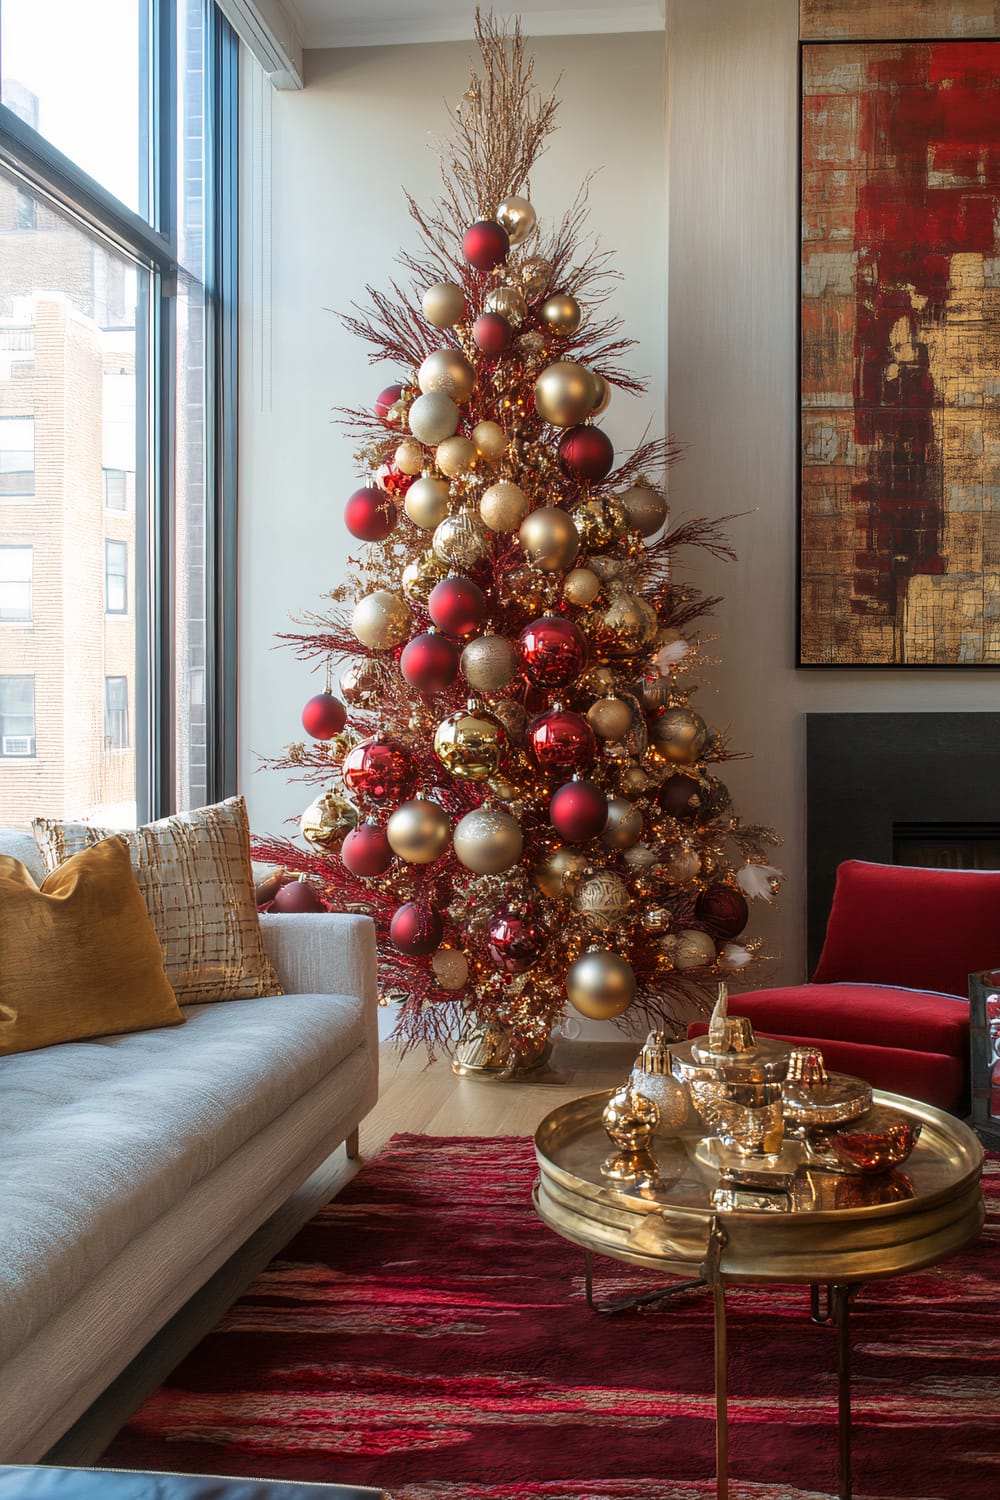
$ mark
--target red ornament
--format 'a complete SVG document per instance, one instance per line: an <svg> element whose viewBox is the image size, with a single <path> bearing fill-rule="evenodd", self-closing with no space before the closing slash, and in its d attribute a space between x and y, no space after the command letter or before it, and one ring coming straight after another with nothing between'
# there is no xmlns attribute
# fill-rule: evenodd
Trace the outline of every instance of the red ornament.
<svg viewBox="0 0 1000 1500"><path fill-rule="evenodd" d="M738 888L724 884L716 884L708 887L699 895L695 904L695 916L716 940L730 940L743 931L749 918L749 908L746 899Z"/></svg>
<svg viewBox="0 0 1000 1500"><path fill-rule="evenodd" d="M532 966L545 951L550 935L542 920L538 907L532 901L502 908L493 915L488 923L487 944L489 955L496 969L507 974L523 973Z"/></svg>
<svg viewBox="0 0 1000 1500"><path fill-rule="evenodd" d="M372 823L367 822L361 824L345 837L340 853L341 860L347 869L356 876L364 878L375 877L384 873L392 862L393 853L385 830Z"/></svg>
<svg viewBox="0 0 1000 1500"><path fill-rule="evenodd" d="M605 793L591 781L578 779L567 782L556 791L551 800L549 808L550 821L558 833L570 843L583 842L602 834L608 819L608 805Z"/></svg>
<svg viewBox="0 0 1000 1500"><path fill-rule="evenodd" d="M504 352L510 346L514 332L507 319L500 312L490 311L482 314L477 318L473 326L473 339L479 349L488 355L495 356Z"/></svg>
<svg viewBox="0 0 1000 1500"><path fill-rule="evenodd" d="M556 707L539 714L529 725L527 737L528 745L535 760L542 770L555 772L571 772L587 770L595 758L597 749L596 737L587 720L575 712Z"/></svg>
<svg viewBox="0 0 1000 1500"><path fill-rule="evenodd" d="M613 467L615 455L611 441L601 429L587 424L582 424L566 430L558 445L558 459L566 475L592 482L598 482L606 477Z"/></svg>
<svg viewBox="0 0 1000 1500"><path fill-rule="evenodd" d="M463 577L449 577L441 581L431 590L427 604L428 612L433 623L448 636L461 637L473 634L482 624L486 615L486 603L481 589L470 579Z"/></svg>
<svg viewBox="0 0 1000 1500"><path fill-rule="evenodd" d="M398 521L398 511L384 489L368 486L356 491L348 500L345 507L345 523L351 534L362 540L372 542L382 541L392 532Z"/></svg>
<svg viewBox="0 0 1000 1500"><path fill-rule="evenodd" d="M275 912L300 914L307 913L325 912L327 909L313 884L307 880L295 879L281 887L273 898L270 909Z"/></svg>
<svg viewBox="0 0 1000 1500"><path fill-rule="evenodd" d="M392 427L396 427L400 425L398 421L389 419L388 414L391 408L401 397L403 390L402 385L397 384L389 386L382 390L376 399L375 406L375 415Z"/></svg>
<svg viewBox="0 0 1000 1500"><path fill-rule="evenodd" d="M535 684L547 687L565 686L575 679L585 667L588 657L588 643L580 627L573 622L559 615L547 615L534 620L522 630L518 642L521 659L528 675Z"/></svg>
<svg viewBox="0 0 1000 1500"><path fill-rule="evenodd" d="M662 783L658 795L658 802L664 813L678 819L693 818L703 806L702 787L698 780L683 773L672 774Z"/></svg>
<svg viewBox="0 0 1000 1500"><path fill-rule="evenodd" d="M387 462L378 469L376 476L378 486L387 494L400 498L404 497L417 476L406 475L391 462Z"/></svg>
<svg viewBox="0 0 1000 1500"><path fill-rule="evenodd" d="M400 803L409 796L415 784L416 773L404 748L382 735L376 736L353 747L344 758L342 769L344 784L348 791L367 801Z"/></svg>
<svg viewBox="0 0 1000 1500"><path fill-rule="evenodd" d="M431 954L440 945L443 934L443 920L438 912L421 903L408 902L397 909L390 922L389 936L392 943L398 951L408 956L421 957Z"/></svg>
<svg viewBox="0 0 1000 1500"><path fill-rule="evenodd" d="M465 232L463 239L463 253L467 261L478 270L488 272L505 260L509 251L509 237L500 224L492 220L479 220Z"/></svg>
<svg viewBox="0 0 1000 1500"><path fill-rule="evenodd" d="M413 638L403 649L400 659L400 670L407 683L422 693L430 694L441 692L456 679L459 668L459 653L457 647L443 636L434 632L427 632Z"/></svg>
<svg viewBox="0 0 1000 1500"><path fill-rule="evenodd" d="M345 705L330 692L324 692L311 697L302 710L302 724L307 733L313 738L319 740L328 740L341 731L346 724L347 712Z"/></svg>

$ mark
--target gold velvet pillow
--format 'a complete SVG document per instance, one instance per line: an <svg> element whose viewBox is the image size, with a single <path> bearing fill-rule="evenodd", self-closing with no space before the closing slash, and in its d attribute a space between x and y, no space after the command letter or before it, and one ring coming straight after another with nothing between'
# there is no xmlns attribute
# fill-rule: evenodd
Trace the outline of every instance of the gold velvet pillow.
<svg viewBox="0 0 1000 1500"><path fill-rule="evenodd" d="M181 1005L280 994L281 988L263 947L252 881L248 819L244 800L238 796L216 805L175 815L121 834L128 843L140 891L163 951L165 971ZM109 830L48 819L35 819L32 826L47 869L53 869L76 852L105 838Z"/></svg>
<svg viewBox="0 0 1000 1500"><path fill-rule="evenodd" d="M65 1041L178 1024L185 1021L164 971L161 950L140 893L125 840L113 836L70 858L38 888L24 865L9 856L0 856L0 1056L23 1052Z"/></svg>

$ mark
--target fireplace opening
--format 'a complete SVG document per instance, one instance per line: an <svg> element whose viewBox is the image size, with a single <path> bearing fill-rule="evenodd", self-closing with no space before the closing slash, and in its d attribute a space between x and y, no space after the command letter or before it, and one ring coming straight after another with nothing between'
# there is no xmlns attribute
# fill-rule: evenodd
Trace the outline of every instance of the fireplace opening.
<svg viewBox="0 0 1000 1500"><path fill-rule="evenodd" d="M892 862L899 865L946 869L1000 870L1000 824L964 823L924 823L894 822L892 826Z"/></svg>

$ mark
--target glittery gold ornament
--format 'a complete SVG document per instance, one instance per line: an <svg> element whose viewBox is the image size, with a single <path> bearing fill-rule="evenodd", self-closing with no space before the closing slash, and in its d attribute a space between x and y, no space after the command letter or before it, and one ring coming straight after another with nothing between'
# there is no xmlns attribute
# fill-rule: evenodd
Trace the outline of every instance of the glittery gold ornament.
<svg viewBox="0 0 1000 1500"><path fill-rule="evenodd" d="M595 402L591 415L596 416L601 414L606 410L610 403L612 392L610 384L598 372L591 372L595 387Z"/></svg>
<svg viewBox="0 0 1000 1500"><path fill-rule="evenodd" d="M339 685L340 696L350 705L358 707L371 707L379 700L381 685L381 677L376 663L368 658L360 658L341 673Z"/></svg>
<svg viewBox="0 0 1000 1500"><path fill-rule="evenodd" d="M565 293L554 293L544 300L538 310L540 319L552 333L562 337L569 336L576 332L580 324L582 313L581 306L575 298Z"/></svg>
<svg viewBox="0 0 1000 1500"><path fill-rule="evenodd" d="M534 389L535 406L542 419L558 427L574 426L582 422L592 412L594 391L590 372L576 361L557 361L545 367L535 382Z"/></svg>
<svg viewBox="0 0 1000 1500"><path fill-rule="evenodd" d="M596 653L612 660L635 655L648 648L655 635L658 622L656 612L646 599L620 587L614 591L607 610L596 614L586 622Z"/></svg>
<svg viewBox="0 0 1000 1500"><path fill-rule="evenodd" d="M427 475L414 482L407 491L404 500L404 511L408 518L420 529L433 531L448 514L450 501L449 485L444 481Z"/></svg>
<svg viewBox="0 0 1000 1500"><path fill-rule="evenodd" d="M631 703L615 696L609 696L596 700L587 711L587 718L596 734L603 739L613 741L622 739L632 726L634 713Z"/></svg>
<svg viewBox="0 0 1000 1500"><path fill-rule="evenodd" d="M468 471L477 458L477 450L475 444L468 438L457 435L446 439L436 447L435 461L438 468L448 477L456 477Z"/></svg>
<svg viewBox="0 0 1000 1500"><path fill-rule="evenodd" d="M677 933L671 949L671 954L675 967L682 971L709 965L715 963L716 949L714 941L705 933L697 929L684 929Z"/></svg>
<svg viewBox="0 0 1000 1500"><path fill-rule="evenodd" d="M303 812L300 819L300 830L303 837L310 846L323 852L339 852L345 837L358 824L359 816L357 808L337 792L330 790L319 795Z"/></svg>
<svg viewBox="0 0 1000 1500"><path fill-rule="evenodd" d="M478 706L473 704L448 716L438 726L434 736L433 748L436 755L451 775L457 778L478 781L496 774L505 757L507 748L507 735L501 723L493 714Z"/></svg>
<svg viewBox="0 0 1000 1500"><path fill-rule="evenodd" d="M668 507L665 497L650 486L636 485L627 490L617 497L627 515L632 530L637 531L644 538L650 537L660 530L666 520Z"/></svg>
<svg viewBox="0 0 1000 1500"><path fill-rule="evenodd" d="M479 517L464 511L445 518L435 530L432 542L433 551L452 568L467 571L473 569L488 556L490 549L489 534Z"/></svg>
<svg viewBox="0 0 1000 1500"><path fill-rule="evenodd" d="M520 284L528 298L536 298L544 292L552 275L552 264L541 256L530 256L521 261L516 271Z"/></svg>
<svg viewBox="0 0 1000 1500"><path fill-rule="evenodd" d="M378 590L357 601L352 616L352 628L359 641L364 645L375 650L387 650L404 642L412 631L412 618L410 610L405 600L387 590Z"/></svg>
<svg viewBox="0 0 1000 1500"><path fill-rule="evenodd" d="M509 438L500 425L492 421L483 421L476 424L471 435L478 453L488 462L498 462L508 450Z"/></svg>
<svg viewBox="0 0 1000 1500"><path fill-rule="evenodd" d="M480 501L480 515L487 527L496 534L517 531L530 507L529 499L517 484L504 480L489 487L483 494Z"/></svg>
<svg viewBox="0 0 1000 1500"><path fill-rule="evenodd" d="M423 553L404 567L401 578L401 587L406 598L415 602L425 604L431 591L437 583L447 576L448 567L435 553L428 551Z"/></svg>
<svg viewBox="0 0 1000 1500"><path fill-rule="evenodd" d="M536 227L537 215L531 203L523 196L511 195L498 204L495 215L496 221L506 231L511 248L521 245Z"/></svg>
<svg viewBox="0 0 1000 1500"><path fill-rule="evenodd" d="M475 387L475 371L471 363L460 350L450 348L436 351L427 356L421 364L418 373L418 384L423 395L441 394L460 404L468 400Z"/></svg>
<svg viewBox="0 0 1000 1500"><path fill-rule="evenodd" d="M675 707L666 709L649 723L649 737L651 746L664 758L678 764L691 764L697 761L705 745L707 737L707 727L701 716L689 708Z"/></svg>
<svg viewBox="0 0 1000 1500"><path fill-rule="evenodd" d="M466 954L459 949L443 947L435 951L431 958L431 967L438 984L441 988L449 992L454 992L462 989L468 981L469 973L469 966Z"/></svg>
<svg viewBox="0 0 1000 1500"><path fill-rule="evenodd" d="M460 664L462 673L470 687L477 692L492 693L500 691L513 677L517 671L518 661L516 649L507 638L497 635L485 635L472 640L463 650Z"/></svg>
<svg viewBox="0 0 1000 1500"><path fill-rule="evenodd" d="M424 292L421 305L425 317L435 328L444 329L464 320L466 315L466 304L464 292L454 283L439 283L431 286Z"/></svg>
<svg viewBox="0 0 1000 1500"><path fill-rule="evenodd" d="M493 704L491 710L494 715L502 724L507 734L510 745L523 745L525 740L528 717L522 705L512 699L502 698Z"/></svg>
<svg viewBox="0 0 1000 1500"><path fill-rule="evenodd" d="M456 856L465 867L480 875L498 874L512 867L520 859L523 848L523 834L515 818L503 811L485 804L464 816L455 828L453 842Z"/></svg>
<svg viewBox="0 0 1000 1500"><path fill-rule="evenodd" d="M641 809L627 799L619 796L608 798L608 821L604 831L600 836L600 841L607 850L621 850L628 849L640 839L643 828L643 815Z"/></svg>
<svg viewBox="0 0 1000 1500"><path fill-rule="evenodd" d="M601 588L601 583L597 576L588 568L575 568L568 573L563 583L563 594L567 601L577 606L586 606L593 602Z"/></svg>
<svg viewBox="0 0 1000 1500"><path fill-rule="evenodd" d="M591 552L618 545L624 538L629 528L625 510L615 497L602 497L584 501L573 509L571 513L581 538L582 545Z"/></svg>
<svg viewBox="0 0 1000 1500"><path fill-rule="evenodd" d="M451 824L443 808L429 799L416 798L403 803L393 811L388 821L386 835L393 852L410 864L428 864L437 859L447 847L451 833Z"/></svg>
<svg viewBox="0 0 1000 1500"><path fill-rule="evenodd" d="M632 898L626 883L612 871L601 870L581 881L576 890L575 905L578 912L585 918L589 925L603 931L609 931L617 927L631 910Z"/></svg>
<svg viewBox="0 0 1000 1500"><path fill-rule="evenodd" d="M667 850L663 857L662 866L664 873L673 884L685 885L696 879L702 868L702 860L697 850L687 842L679 842Z"/></svg>
<svg viewBox="0 0 1000 1500"><path fill-rule="evenodd" d="M590 949L572 964L566 974L567 994L571 1004L581 1013L591 1019L609 1019L625 1013L637 993L635 975L630 964L619 955L608 950Z"/></svg>
<svg viewBox="0 0 1000 1500"><path fill-rule="evenodd" d="M456 433L460 419L459 407L448 395L438 392L419 395L409 408L408 419L411 433L420 442L429 446L434 446Z"/></svg>
<svg viewBox="0 0 1000 1500"><path fill-rule="evenodd" d="M580 543L579 534L571 517L557 506L542 506L526 516L519 529L519 541L531 565L543 572L561 571L570 568L579 550Z"/></svg>
<svg viewBox="0 0 1000 1500"><path fill-rule="evenodd" d="M519 327L527 314L527 303L523 294L518 288L509 286L499 286L488 292L484 300L484 310L501 313L515 329Z"/></svg>
<svg viewBox="0 0 1000 1500"><path fill-rule="evenodd" d="M421 473L425 465L426 459L422 445L412 438L403 440L397 447L393 456L395 467L408 476L415 476Z"/></svg>

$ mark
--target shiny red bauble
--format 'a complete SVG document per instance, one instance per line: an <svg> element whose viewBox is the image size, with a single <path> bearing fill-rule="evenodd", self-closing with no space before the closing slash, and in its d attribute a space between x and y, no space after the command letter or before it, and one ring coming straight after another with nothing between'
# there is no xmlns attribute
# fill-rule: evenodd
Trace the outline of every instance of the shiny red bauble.
<svg viewBox="0 0 1000 1500"><path fill-rule="evenodd" d="M561 615L546 615L533 621L521 631L518 643L520 657L528 675L535 684L547 687L562 687L573 681L585 667L588 657L587 639L578 625Z"/></svg>
<svg viewBox="0 0 1000 1500"><path fill-rule="evenodd" d="M558 833L570 843L579 843L601 835L607 823L609 811L606 795L598 786L587 780L572 780L560 787L552 797L549 808L550 821Z"/></svg>
<svg viewBox="0 0 1000 1500"><path fill-rule="evenodd" d="M396 526L398 519L398 510L386 490L369 485L352 494L346 503L344 517L347 528L353 536L365 541L375 542L384 540Z"/></svg>
<svg viewBox="0 0 1000 1500"><path fill-rule="evenodd" d="M301 718L303 727L312 738L319 740L328 740L341 731L346 724L347 712L345 705L330 692L324 692L311 697L303 708Z"/></svg>
<svg viewBox="0 0 1000 1500"><path fill-rule="evenodd" d="M388 421L388 425L395 427L399 425L398 421L389 419L388 415L391 408L401 398L403 387L399 384L394 384L382 390L376 399L375 406L375 415L384 421Z"/></svg>
<svg viewBox="0 0 1000 1500"><path fill-rule="evenodd" d="M355 876L369 878L381 875L388 869L394 856L385 830L372 823L362 823L346 835L341 848L340 857L346 868Z"/></svg>
<svg viewBox="0 0 1000 1500"><path fill-rule="evenodd" d="M486 602L481 589L470 579L463 577L449 577L441 581L431 590L427 603L428 613L435 626L449 636L462 637L470 635L480 628L486 616Z"/></svg>
<svg viewBox="0 0 1000 1500"><path fill-rule="evenodd" d="M443 935L443 920L438 912L420 902L408 902L397 909L390 922L389 936L392 943L400 953L413 957L429 956L440 945Z"/></svg>
<svg viewBox="0 0 1000 1500"><path fill-rule="evenodd" d="M365 801L399 803L407 799L415 785L416 773L404 748L381 734L353 747L344 758L342 769L343 781L348 791Z"/></svg>
<svg viewBox="0 0 1000 1500"><path fill-rule="evenodd" d="M456 646L442 635L432 632L415 636L403 649L399 662L401 674L408 684L421 693L429 694L441 692L453 683L458 674L459 666L459 652Z"/></svg>
<svg viewBox="0 0 1000 1500"><path fill-rule="evenodd" d="M615 455L611 441L601 429L590 425L583 424L568 429L560 439L557 452L560 465L567 475L591 482L598 482L606 477L613 467Z"/></svg>
<svg viewBox="0 0 1000 1500"><path fill-rule="evenodd" d="M702 785L697 779L682 773L675 773L667 778L662 784L657 795L657 800L662 811L668 815L681 820L694 817L702 807Z"/></svg>
<svg viewBox="0 0 1000 1500"><path fill-rule="evenodd" d="M309 881L296 879L281 887L273 898L270 909L274 912L297 914L323 912L327 909L314 885Z"/></svg>
<svg viewBox="0 0 1000 1500"><path fill-rule="evenodd" d="M708 887L699 895L695 904L695 917L716 940L731 940L743 931L749 918L749 908L746 899L737 887L724 884L716 884Z"/></svg>
<svg viewBox="0 0 1000 1500"><path fill-rule="evenodd" d="M522 905L502 908L491 917L487 931L488 952L494 967L502 973L517 974L525 972L542 956L551 936L541 919L540 911L533 903L527 902Z"/></svg>
<svg viewBox="0 0 1000 1500"><path fill-rule="evenodd" d="M500 224L492 220L479 220L465 232L463 239L463 253L467 261L478 270L486 272L492 270L506 258L509 250L509 237Z"/></svg>
<svg viewBox="0 0 1000 1500"><path fill-rule="evenodd" d="M509 348L513 335L513 330L507 319L500 313L491 311L482 314L477 318L473 326L473 339L479 349L488 355L495 356L501 354Z"/></svg>
<svg viewBox="0 0 1000 1500"><path fill-rule="evenodd" d="M594 761L597 750L596 737L587 720L575 712L557 707L543 712L532 721L527 732L527 743L533 757L540 768L546 771L570 773L587 769Z"/></svg>

